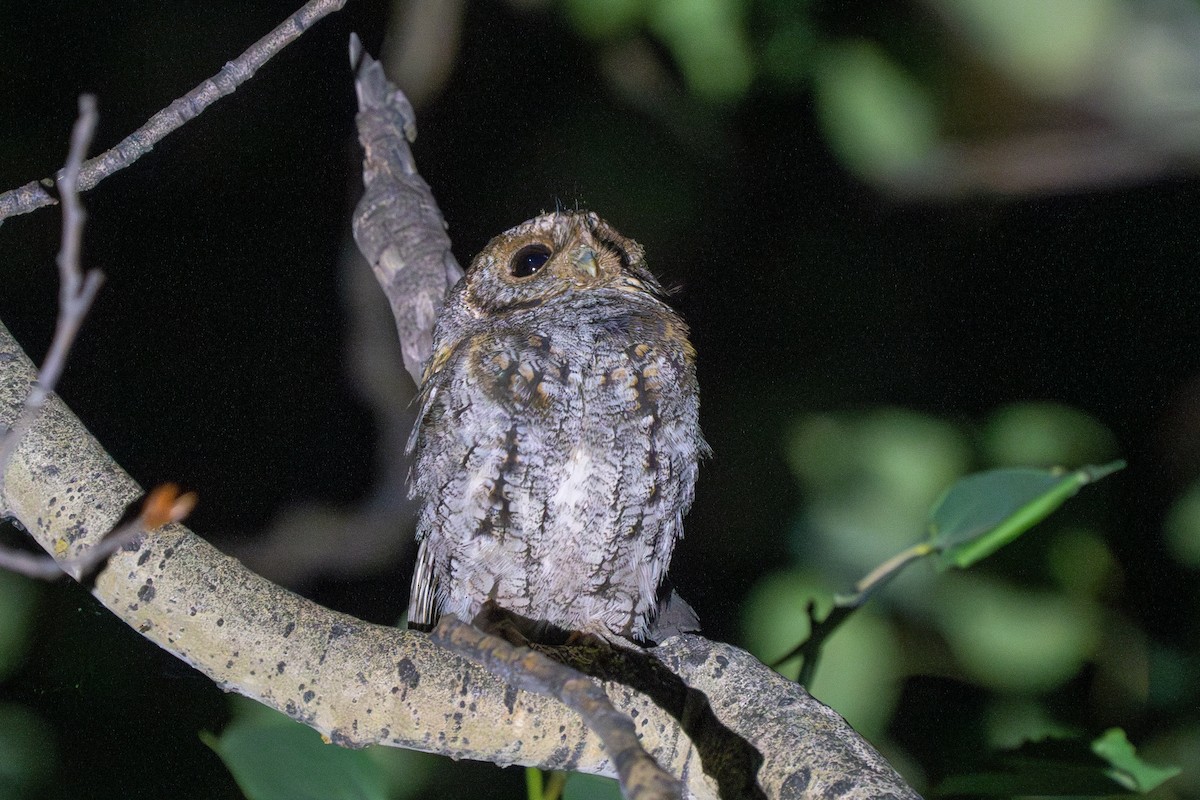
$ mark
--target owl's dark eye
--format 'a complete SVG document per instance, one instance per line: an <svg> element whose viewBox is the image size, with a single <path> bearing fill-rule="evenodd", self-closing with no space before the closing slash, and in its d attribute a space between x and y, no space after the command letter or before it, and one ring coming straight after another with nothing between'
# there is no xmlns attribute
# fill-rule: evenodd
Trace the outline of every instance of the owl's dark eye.
<svg viewBox="0 0 1200 800"><path fill-rule="evenodd" d="M509 269L511 275L518 278L524 278L532 275L542 268L552 255L551 250L543 244L531 244L519 250L510 262Z"/></svg>

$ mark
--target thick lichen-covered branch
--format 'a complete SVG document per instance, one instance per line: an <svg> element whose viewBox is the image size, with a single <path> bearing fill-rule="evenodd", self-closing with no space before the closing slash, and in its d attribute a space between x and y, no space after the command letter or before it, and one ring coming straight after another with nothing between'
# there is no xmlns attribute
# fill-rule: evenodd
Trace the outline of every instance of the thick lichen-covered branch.
<svg viewBox="0 0 1200 800"><path fill-rule="evenodd" d="M594 771L605 768L598 743L592 741L577 718L540 697L511 692L485 672L433 646L424 635L366 623L323 608L257 576L178 524L151 534L135 548L116 553L96 578L93 592L100 601L142 635L191 664L226 689L256 698L322 731L338 744L361 745L377 742L504 763L578 764ZM47 552L66 558L95 545L142 490L117 466L58 398L53 396L18 448L7 472L0 508L24 527ZM20 410L34 370L7 330L0 326L0 423L10 423Z"/></svg>
<svg viewBox="0 0 1200 800"><path fill-rule="evenodd" d="M201 671L227 690L255 698L319 730L341 745L358 746L376 742L465 758L614 775L600 742L572 711L550 699L513 689L484 669L438 648L423 634L369 624L316 605L252 573L178 524L149 535L138 547L115 554L94 582L94 596L136 631ZM604 684L615 707L633 718L648 753L683 781L689 797L737 796L737 781L755 781L769 797L916 797L878 754L830 710L744 652L694 636L678 636L656 649L654 654L679 680L670 703L615 679ZM142 492L55 395L21 442L6 472L0 512L18 520L47 552L66 558L94 545ZM36 373L7 330L0 326L0 424L12 424Z"/></svg>

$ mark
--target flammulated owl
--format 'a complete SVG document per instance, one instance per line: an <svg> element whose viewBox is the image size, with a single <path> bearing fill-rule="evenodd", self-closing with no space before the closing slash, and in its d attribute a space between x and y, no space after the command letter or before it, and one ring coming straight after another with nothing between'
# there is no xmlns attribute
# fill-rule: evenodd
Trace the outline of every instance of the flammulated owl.
<svg viewBox="0 0 1200 800"><path fill-rule="evenodd" d="M665 292L645 266L642 247L590 212L560 212L537 217L493 238L449 294L436 322L433 352L425 368L417 425L409 446L414 451L413 492L423 501L416 533L420 544L409 609L410 625L429 626L444 612L470 621L488 599L507 610L569 630L645 641L662 604L662 583L686 513L693 500L699 458L708 451L698 426L698 391L687 325L664 301Z"/></svg>

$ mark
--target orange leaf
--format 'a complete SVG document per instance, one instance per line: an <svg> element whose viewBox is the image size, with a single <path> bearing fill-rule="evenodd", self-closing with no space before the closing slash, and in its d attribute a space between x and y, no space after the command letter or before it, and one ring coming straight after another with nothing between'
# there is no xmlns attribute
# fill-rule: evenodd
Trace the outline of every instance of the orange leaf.
<svg viewBox="0 0 1200 800"><path fill-rule="evenodd" d="M146 496L140 515L140 523L144 530L152 530L168 523L181 521L192 511L198 499L194 491L181 494L178 485L170 482L156 487Z"/></svg>

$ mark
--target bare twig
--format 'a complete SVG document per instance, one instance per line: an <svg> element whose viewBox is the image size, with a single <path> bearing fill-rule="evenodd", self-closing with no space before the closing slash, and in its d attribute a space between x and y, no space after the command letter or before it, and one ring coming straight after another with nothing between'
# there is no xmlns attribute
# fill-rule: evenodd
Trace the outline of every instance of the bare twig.
<svg viewBox="0 0 1200 800"><path fill-rule="evenodd" d="M681 782L660 767L641 745L633 719L615 709L604 690L587 676L532 649L514 646L500 637L488 634L450 615L443 615L429 637L438 645L481 664L515 688L555 698L576 712L599 738L618 775L624 797L641 800L667 800L681 798L683 789Z"/></svg>
<svg viewBox="0 0 1200 800"><path fill-rule="evenodd" d="M60 281L58 314L55 333L50 348L25 401L23 413L14 424L0 436L0 488L8 464L22 437L41 411L60 377L73 342L103 280L102 272L92 269L84 276L80 264L81 240L86 214L78 199L78 182L82 163L96 126L97 117L95 97L84 94L79 99L79 116L73 129L67 162L58 177L58 189L63 201L63 222L61 248L57 259Z"/></svg>
<svg viewBox="0 0 1200 800"><path fill-rule="evenodd" d="M75 338L103 280L103 273L94 269L84 274L81 267L81 245L86 213L79 200L78 183L82 163L92 139L98 118L94 96L85 94L79 98L79 116L73 128L67 160L57 179L63 210L61 246L57 259L60 282L58 314L55 333L48 353L25 399L21 413L13 425L0 433L0 496L9 463L24 435L39 417L61 374ZM60 560L47 556L0 548L0 567L37 579L50 580L66 574L78 580L96 569L113 554L149 530L182 520L195 504L194 494L180 495L177 487L169 484L157 488L148 496L138 517L113 529L96 545L73 557Z"/></svg>
<svg viewBox="0 0 1200 800"><path fill-rule="evenodd" d="M182 521L194 507L196 500L195 493L180 494L174 484L165 484L155 488L146 498L137 517L112 529L100 542L76 556L59 560L47 555L0 549L0 567L37 580L54 580L67 575L78 581L94 573L115 553L136 541L145 534L169 523Z"/></svg>
<svg viewBox="0 0 1200 800"><path fill-rule="evenodd" d="M9 549L0 549L0 568L37 580L54 580L66 574L53 559L46 555Z"/></svg>
<svg viewBox="0 0 1200 800"><path fill-rule="evenodd" d="M414 542L412 531L417 501L396 488L406 484L410 464L404 450L415 418L411 403L415 389L407 378L391 308L353 242L343 244L339 267L343 291L338 293L346 306L342 363L358 396L371 411L376 432L374 482L364 497L354 504L303 503L282 513L266 532L252 538L234 537L220 541L219 546L255 572L294 590L316 579L353 580L392 569Z"/></svg>
<svg viewBox="0 0 1200 800"><path fill-rule="evenodd" d="M273 56L300 36L318 20L343 7L346 0L310 0L302 8L232 61L228 62L218 73L157 113L141 127L110 150L84 163L79 173L78 190L88 191L106 177L128 166L152 149L163 138L202 112L219 98L231 94ZM0 224L8 217L26 213L57 202L46 190L42 181L34 181L0 195Z"/></svg>

